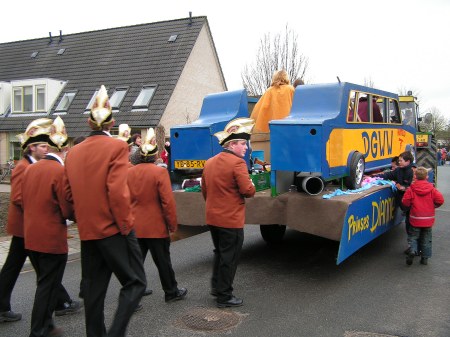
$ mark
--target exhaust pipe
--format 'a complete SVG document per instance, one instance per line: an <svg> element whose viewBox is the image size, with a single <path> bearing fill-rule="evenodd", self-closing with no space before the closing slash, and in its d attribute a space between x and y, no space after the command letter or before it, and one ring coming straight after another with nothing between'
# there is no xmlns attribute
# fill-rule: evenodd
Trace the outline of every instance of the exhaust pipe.
<svg viewBox="0 0 450 337"><path fill-rule="evenodd" d="M303 179L302 178L301 185L302 188L307 194L312 195L317 195L321 193L323 191L324 187L324 182L321 178L312 176L310 176Z"/></svg>

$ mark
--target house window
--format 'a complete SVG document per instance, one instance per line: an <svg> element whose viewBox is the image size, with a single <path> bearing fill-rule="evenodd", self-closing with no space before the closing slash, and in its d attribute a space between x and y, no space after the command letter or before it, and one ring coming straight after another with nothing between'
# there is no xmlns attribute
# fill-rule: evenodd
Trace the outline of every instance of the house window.
<svg viewBox="0 0 450 337"><path fill-rule="evenodd" d="M14 96L13 103L13 112L29 112L33 111L33 87L31 86L24 86L22 87L17 87L13 88L13 98Z"/></svg>
<svg viewBox="0 0 450 337"><path fill-rule="evenodd" d="M156 86L149 86L142 88L142 89L136 100L133 105L133 108L148 108L149 105L152 98L153 97L156 90Z"/></svg>
<svg viewBox="0 0 450 337"><path fill-rule="evenodd" d="M58 105L55 110L57 112L63 112L67 111L74 98L76 93L74 92L66 92L61 99L60 103Z"/></svg>
<svg viewBox="0 0 450 337"><path fill-rule="evenodd" d="M13 103L13 112L22 112L23 110L23 103L22 99L23 95L23 89L21 88L14 88L13 91L13 98L14 96Z"/></svg>
<svg viewBox="0 0 450 337"><path fill-rule="evenodd" d="M46 85L36 85L34 86L22 86L13 88L13 107L12 109L13 113L29 112L38 111L46 111Z"/></svg>
<svg viewBox="0 0 450 337"><path fill-rule="evenodd" d="M33 87L31 86L27 86L23 87L23 107L25 112L29 112L33 111Z"/></svg>
<svg viewBox="0 0 450 337"><path fill-rule="evenodd" d="M97 95L99 91L100 90L96 90L92 96L87 106L86 107L85 111L90 111L95 101Z"/></svg>
<svg viewBox="0 0 450 337"><path fill-rule="evenodd" d="M110 99L110 104L112 108L118 110L127 92L127 89L123 88L116 88L115 92L114 93Z"/></svg>
<svg viewBox="0 0 450 337"><path fill-rule="evenodd" d="M36 107L36 111L44 111L46 110L45 103L45 86L41 85L43 86L37 86L35 87L36 93L35 98L36 96L36 103L35 101Z"/></svg>

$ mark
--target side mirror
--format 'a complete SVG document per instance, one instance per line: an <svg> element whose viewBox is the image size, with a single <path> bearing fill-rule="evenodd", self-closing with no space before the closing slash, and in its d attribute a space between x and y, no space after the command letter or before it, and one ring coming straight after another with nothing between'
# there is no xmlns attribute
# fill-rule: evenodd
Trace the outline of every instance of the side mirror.
<svg viewBox="0 0 450 337"><path fill-rule="evenodd" d="M432 122L433 116L431 113L427 113L424 117L424 121L426 124L430 124Z"/></svg>

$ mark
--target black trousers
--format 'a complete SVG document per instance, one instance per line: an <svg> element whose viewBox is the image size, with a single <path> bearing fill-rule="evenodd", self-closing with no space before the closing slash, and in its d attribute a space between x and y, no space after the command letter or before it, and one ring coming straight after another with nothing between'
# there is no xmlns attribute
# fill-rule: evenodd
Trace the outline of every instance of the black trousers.
<svg viewBox="0 0 450 337"><path fill-rule="evenodd" d="M46 337L50 331L54 328L54 324L52 316L56 306L58 291L58 285L61 284L67 260L67 254L50 254L33 251L29 251L29 257L32 262L36 272L37 278L37 285L33 307L31 321L31 330L30 337Z"/></svg>
<svg viewBox="0 0 450 337"><path fill-rule="evenodd" d="M164 291L166 295L174 295L178 289L178 285L176 280L174 271L172 266L170 254L170 238L139 238L138 240L143 258L144 262L148 251L150 251L154 262L158 270L161 284Z"/></svg>
<svg viewBox="0 0 450 337"><path fill-rule="evenodd" d="M25 249L24 240L22 237L13 236L11 240L10 247L6 261L0 273L0 312L12 310L10 305L11 297L16 282L28 255L28 251ZM64 308L64 302L70 302L71 298L62 284L58 285L57 302L57 308ZM32 265L33 261L31 261Z"/></svg>
<svg viewBox="0 0 450 337"><path fill-rule="evenodd" d="M244 239L244 232L242 228L224 228L208 225L214 246L214 256L213 273L211 281L211 285L213 289L216 289L218 295L217 300L220 301L225 301L231 298L233 294L233 283L240 255Z"/></svg>
<svg viewBox="0 0 450 337"><path fill-rule="evenodd" d="M146 288L146 281L141 252L133 230L128 236L117 234L107 238L96 240L81 241L81 249L85 316L87 337L124 337L130 319ZM112 273L117 277L122 286L119 296L118 306L110 328L107 335L104 319L104 301Z"/></svg>

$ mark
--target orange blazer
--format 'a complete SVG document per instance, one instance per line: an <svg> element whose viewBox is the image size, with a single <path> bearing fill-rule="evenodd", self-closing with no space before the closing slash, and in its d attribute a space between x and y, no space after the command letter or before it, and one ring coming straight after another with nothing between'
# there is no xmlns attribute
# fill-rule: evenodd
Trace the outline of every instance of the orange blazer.
<svg viewBox="0 0 450 337"><path fill-rule="evenodd" d="M141 163L129 169L128 174L128 184L131 197L132 213L135 219L135 230L137 238L165 238L169 236L169 231L172 232L176 231L178 225L176 213L176 205L171 186L170 178L167 169L157 166L152 163Z"/></svg>
<svg viewBox="0 0 450 337"><path fill-rule="evenodd" d="M68 254L67 235L67 228L65 219L72 217L72 206L66 199L63 183L64 171L63 165L55 158L47 155L45 158L27 168L24 174L22 188L22 200L24 212L24 228L25 248L34 251L52 254Z"/></svg>
<svg viewBox="0 0 450 337"><path fill-rule="evenodd" d="M120 232L122 235L126 235L133 229L133 221L131 213L130 196L127 182L128 166L128 145L121 140L115 139L100 131L94 131L86 139L69 150L65 162L65 186L68 200L73 202L76 220L81 240L95 240L112 236Z"/></svg>
<svg viewBox="0 0 450 337"><path fill-rule="evenodd" d="M245 219L245 197L252 197L255 193L255 188L249 176L247 165L243 159L227 151L224 151L209 159L206 163L203 171L202 180L202 190L203 196L206 201L206 224L226 228L243 228Z"/></svg>
<svg viewBox="0 0 450 337"><path fill-rule="evenodd" d="M280 119L287 117L290 113L295 90L292 85L285 84L280 86L271 86L263 95L256 104L253 110L250 118L255 119L255 124L253 132L269 132L269 121Z"/></svg>
<svg viewBox="0 0 450 337"><path fill-rule="evenodd" d="M22 197L22 185L23 175L26 169L31 163L28 158L25 157L20 160L12 171L10 182L11 182L11 187L10 202L8 210L7 225L7 232L14 236L24 238L23 220Z"/></svg>

